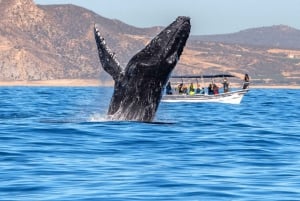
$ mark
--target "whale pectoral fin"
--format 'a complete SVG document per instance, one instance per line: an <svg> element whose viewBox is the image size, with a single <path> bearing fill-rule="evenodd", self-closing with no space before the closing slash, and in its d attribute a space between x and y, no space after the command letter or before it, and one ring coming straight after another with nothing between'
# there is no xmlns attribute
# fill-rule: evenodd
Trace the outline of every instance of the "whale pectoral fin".
<svg viewBox="0 0 300 201"><path fill-rule="evenodd" d="M115 53L110 50L106 44L105 40L104 39L101 35L96 25L95 24L94 30L95 38L99 55L100 61L104 70L112 76L115 81L119 79L119 77L123 71L123 69L120 64L116 58Z"/></svg>

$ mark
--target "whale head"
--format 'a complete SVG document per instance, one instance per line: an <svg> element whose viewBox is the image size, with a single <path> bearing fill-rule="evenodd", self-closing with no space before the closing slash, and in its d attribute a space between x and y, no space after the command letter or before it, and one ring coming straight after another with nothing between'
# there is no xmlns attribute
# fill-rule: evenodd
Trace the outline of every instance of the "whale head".
<svg viewBox="0 0 300 201"><path fill-rule="evenodd" d="M190 18L186 17L178 17L175 21L158 34L145 48L132 57L127 66L128 73L130 73L137 68L141 68L145 71L146 70L152 71L154 74L156 70L159 75L158 78L159 80L163 71L168 74L172 71L176 64L182 52L190 32Z"/></svg>

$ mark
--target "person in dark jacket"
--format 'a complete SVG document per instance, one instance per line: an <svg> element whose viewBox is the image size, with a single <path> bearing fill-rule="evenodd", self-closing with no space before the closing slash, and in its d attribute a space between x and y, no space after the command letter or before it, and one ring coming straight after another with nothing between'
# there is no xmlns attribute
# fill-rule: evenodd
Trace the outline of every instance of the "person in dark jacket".
<svg viewBox="0 0 300 201"><path fill-rule="evenodd" d="M166 94L168 95L172 95L173 93L172 92L172 88L170 82L168 82L166 88Z"/></svg>
<svg viewBox="0 0 300 201"><path fill-rule="evenodd" d="M248 88L250 83L250 79L248 74L245 74L244 80L243 89L247 89Z"/></svg>
<svg viewBox="0 0 300 201"><path fill-rule="evenodd" d="M226 77L225 77L222 84L223 84L223 88L224 92L225 93L229 92L229 83Z"/></svg>

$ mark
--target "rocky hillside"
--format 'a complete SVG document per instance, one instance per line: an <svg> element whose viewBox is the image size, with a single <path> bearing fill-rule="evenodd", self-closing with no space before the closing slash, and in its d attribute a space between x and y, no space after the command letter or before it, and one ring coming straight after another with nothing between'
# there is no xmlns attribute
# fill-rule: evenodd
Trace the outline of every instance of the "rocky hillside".
<svg viewBox="0 0 300 201"><path fill-rule="evenodd" d="M47 6L38 6L34 4L33 0L0 0L0 11L3 15L0 19L0 80L38 80L61 79L71 79L75 78L88 79L100 79L104 82L111 79L103 71L100 65L93 33L94 22L100 25L102 33L106 36L106 39L121 57L118 59L125 64L132 54L142 48L149 39L158 32L159 28L141 29L129 26L119 21L107 19L87 10L73 5Z"/></svg>
<svg viewBox="0 0 300 201"><path fill-rule="evenodd" d="M162 27L156 27L144 29L134 27L117 20L113 20L102 17L86 9L72 5L57 5L47 6L35 5L33 0L0 0L0 11L2 15L0 19L0 81L23 80L81 79L99 79L104 83L112 83L111 78L102 70L97 53L93 32L94 23L98 24L109 45L123 65L152 38L160 31ZM234 34L211 36L191 36L180 61L175 70L174 74L210 74L223 72L232 73L242 77L245 72L249 73L256 84L295 84L300 85L300 54L299 31L285 26L273 26L242 31Z"/></svg>

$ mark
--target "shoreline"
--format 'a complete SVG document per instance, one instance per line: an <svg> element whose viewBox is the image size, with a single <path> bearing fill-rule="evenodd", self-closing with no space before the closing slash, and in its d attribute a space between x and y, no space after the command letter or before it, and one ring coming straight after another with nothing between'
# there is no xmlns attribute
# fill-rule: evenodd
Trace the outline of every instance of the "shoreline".
<svg viewBox="0 0 300 201"><path fill-rule="evenodd" d="M29 81L0 81L0 85L1 87L8 86L15 87L13 86L36 87L79 87L102 86L110 86L101 82L100 80L92 79L56 79L54 80L49 80Z"/></svg>
<svg viewBox="0 0 300 201"><path fill-rule="evenodd" d="M104 83L99 80L95 79L57 79L55 80L31 81L0 81L0 87L12 87L16 86L31 87L113 87L113 83L111 82ZM300 85L250 85L250 90L251 88L256 89L300 89Z"/></svg>

